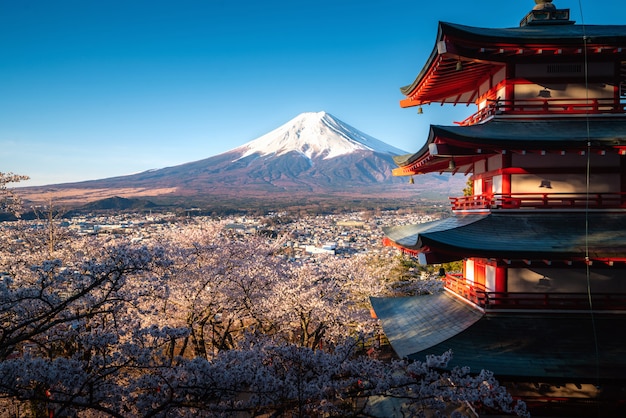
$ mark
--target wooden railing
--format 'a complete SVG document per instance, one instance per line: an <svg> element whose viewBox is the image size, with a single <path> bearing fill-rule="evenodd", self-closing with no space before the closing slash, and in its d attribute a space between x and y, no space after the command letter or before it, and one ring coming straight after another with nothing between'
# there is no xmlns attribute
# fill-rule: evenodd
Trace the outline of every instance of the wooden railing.
<svg viewBox="0 0 626 418"><path fill-rule="evenodd" d="M447 274L444 279L446 288L482 308L488 310L520 309L525 310L590 310L589 294L585 293L568 292L564 293L518 292L489 292L481 285L469 282L459 274ZM613 310L626 311L626 293L592 293L591 300L591 306L594 311L601 310Z"/></svg>
<svg viewBox="0 0 626 418"><path fill-rule="evenodd" d="M609 209L626 208L626 193L618 192L613 193L524 193L479 195L456 197L450 197L452 209L456 211L484 209L574 209Z"/></svg>
<svg viewBox="0 0 626 418"><path fill-rule="evenodd" d="M626 104L611 98L591 98L587 99L583 98L579 99L575 98L534 98L532 99L502 100L494 100L487 106L460 122L454 122L462 126L472 125L481 122L494 115L508 114L521 115L565 115L588 114L620 114L626 112Z"/></svg>

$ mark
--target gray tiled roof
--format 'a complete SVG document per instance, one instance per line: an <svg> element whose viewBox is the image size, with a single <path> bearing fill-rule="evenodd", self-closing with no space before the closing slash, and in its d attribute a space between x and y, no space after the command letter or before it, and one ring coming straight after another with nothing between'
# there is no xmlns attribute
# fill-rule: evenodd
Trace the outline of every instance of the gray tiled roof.
<svg viewBox="0 0 626 418"><path fill-rule="evenodd" d="M399 356L422 361L429 354L439 355L448 350L453 350L453 359L447 367L469 366L474 373L484 369L494 372L498 378L507 377L523 377L593 381L615 379L623 379L626 374L626 349L623 342L623 334L626 327L626 315L554 314L539 313L533 314L498 314L482 315L454 297L442 293L437 295L426 295L407 298L373 298L372 304L394 349Z"/></svg>
<svg viewBox="0 0 626 418"><path fill-rule="evenodd" d="M484 123L467 126L456 126L432 125L426 143L421 149L414 153L394 157L394 162L399 166L407 165L425 155L429 152L428 144L432 143L438 138L453 139L476 147L500 150L507 149L542 150L566 150L586 147L589 140L594 147L608 147L626 145L626 117L592 117L588 118L552 120L500 119L496 118Z"/></svg>
<svg viewBox="0 0 626 418"><path fill-rule="evenodd" d="M526 149L533 149L539 145L544 149L556 146L571 145L578 142L585 144L589 141L594 145L626 145L626 118L584 118L561 120L520 120L494 119L486 123L467 126L431 126L431 137L441 136L473 142L489 144L495 141L502 146L510 145L519 147L522 140Z"/></svg>
<svg viewBox="0 0 626 418"><path fill-rule="evenodd" d="M588 43L593 44L626 45L626 25L543 25L506 28L482 28L444 22L440 22L440 33L461 38L467 40L482 40L484 44L499 43L503 42L520 45L531 43L535 45L552 44L556 41L561 45L573 44L581 46L583 35L587 37Z"/></svg>
<svg viewBox="0 0 626 418"><path fill-rule="evenodd" d="M460 303L446 292L441 292L434 295L424 295L417 298L413 297L397 298L370 298L371 304L382 323L386 336L392 343L394 350L399 357L403 358L415 352L429 348L459 333L473 324L481 318L483 313L464 303Z"/></svg>
<svg viewBox="0 0 626 418"><path fill-rule="evenodd" d="M406 248L418 250L424 246L466 256L477 256L507 258L579 257L585 255L588 244L589 256L593 258L612 257L624 257L626 253L626 216L622 213L568 213L566 217L558 213L534 213L523 212L516 213L477 215L457 215L442 220L421 224L390 227L383 230L388 239ZM587 224L589 234L585 234Z"/></svg>
<svg viewBox="0 0 626 418"><path fill-rule="evenodd" d="M475 373L482 369L490 370L500 376L580 379L588 381L616 379L623 379L626 374L626 359L622 333L626 325L626 315L597 316L592 320L591 315L538 315L509 315L487 316L470 328L454 337L428 349L409 355L410 359L422 359L429 354L439 354L451 349L455 357L448 367L469 366ZM596 355L596 337L599 350Z"/></svg>

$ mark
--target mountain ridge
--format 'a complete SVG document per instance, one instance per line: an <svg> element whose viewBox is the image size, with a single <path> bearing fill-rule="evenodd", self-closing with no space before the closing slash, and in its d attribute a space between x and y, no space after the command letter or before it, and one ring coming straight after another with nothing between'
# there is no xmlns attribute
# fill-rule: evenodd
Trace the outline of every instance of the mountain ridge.
<svg viewBox="0 0 626 418"><path fill-rule="evenodd" d="M377 198L415 198L418 192L435 194L445 200L451 189L461 190L465 180L458 181L447 175L422 175L416 185L408 186L406 178L392 177L392 171L396 166L392 157L407 153L368 135L323 111L302 113L281 126L251 141L218 155L178 165L145 171L129 175L71 183L23 188L24 198L31 202L40 202L48 199L83 204L91 201L117 196L126 197L195 198L209 201L219 199L263 199L270 200L294 198L312 199L316 196L350 196L365 199L369 196Z"/></svg>

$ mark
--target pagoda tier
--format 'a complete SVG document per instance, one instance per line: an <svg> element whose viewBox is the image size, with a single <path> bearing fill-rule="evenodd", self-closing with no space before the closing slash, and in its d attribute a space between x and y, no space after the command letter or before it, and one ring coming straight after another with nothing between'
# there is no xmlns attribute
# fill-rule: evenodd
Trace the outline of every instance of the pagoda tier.
<svg viewBox="0 0 626 418"><path fill-rule="evenodd" d="M400 166L392 172L397 176L406 176L433 172L470 173L476 171L476 163L487 160L494 156L534 154L533 160L548 155L584 154L588 151L600 155L612 154L617 155L626 155L626 117L614 117L600 116L585 118L570 118L543 120L531 120L515 118L497 118L484 123L468 126L447 126L433 125L424 146L417 153L394 157L395 162ZM498 164L511 166L526 164L520 157L516 161L503 161ZM547 158L543 158L547 166L552 165ZM607 162L598 162L605 167ZM536 168L540 163L532 163Z"/></svg>
<svg viewBox="0 0 626 418"><path fill-rule="evenodd" d="M433 103L478 104L485 108L488 99L508 100L506 109L514 109L516 99L521 101L536 97L543 88L533 88L534 97L528 95L530 84L544 85L549 88L542 94L547 95L547 90L558 94L559 88L549 89L550 85L585 81L585 59L591 73L588 82L610 82L609 96L619 109L619 87L624 85L626 75L622 61L626 60L626 26L618 25L608 26L574 25L568 20L559 25L540 25L501 29L487 29L440 22L435 47L423 69L412 84L402 87L401 91L407 98L401 101L402 108ZM587 95L581 94L577 99L585 99Z"/></svg>
<svg viewBox="0 0 626 418"><path fill-rule="evenodd" d="M466 258L464 274L447 274L444 279L447 288L483 309L492 311L552 309L589 310L588 288L593 292L593 308L598 311L613 310L626 311L626 283L623 279L626 274L626 218L623 213L574 213L564 216L560 213L528 213L500 213L460 215L428 223L390 227L384 229L386 245L394 246L419 259L420 264L439 264ZM585 224L588 228L585 236Z"/></svg>
<svg viewBox="0 0 626 418"><path fill-rule="evenodd" d="M626 216L622 213L595 212L587 214L578 212L570 214L521 212L513 214L509 213L496 213L453 216L442 220L420 224L385 227L384 232L388 241L410 252L423 258L424 264L444 263L470 257L499 260L508 265L515 261L525 264L551 265L560 263L564 266L586 261L613 266L614 262L626 263ZM588 223L587 239L581 240L581 229ZM626 293L626 281L622 289Z"/></svg>

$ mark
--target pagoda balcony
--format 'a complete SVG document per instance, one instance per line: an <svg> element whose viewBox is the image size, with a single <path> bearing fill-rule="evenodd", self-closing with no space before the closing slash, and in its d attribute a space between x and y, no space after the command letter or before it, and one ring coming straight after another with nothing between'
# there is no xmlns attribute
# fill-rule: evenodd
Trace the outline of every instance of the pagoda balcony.
<svg viewBox="0 0 626 418"><path fill-rule="evenodd" d="M626 113L626 103L617 101L613 98L583 98L579 99L573 98L541 98L509 100L498 100L490 101L488 106L481 109L461 122L454 122L461 126L465 126L477 124L485 121L497 115L505 115L535 117L556 116L586 115L609 114L622 114Z"/></svg>
<svg viewBox="0 0 626 418"><path fill-rule="evenodd" d="M626 311L626 294L620 293L592 293L590 306L590 298L587 293L523 292L489 292L481 285L469 281L460 274L445 274L444 283L446 289L461 297L486 311L492 312L514 310L537 311L542 310L567 311L589 311L591 306L594 311Z"/></svg>
<svg viewBox="0 0 626 418"><path fill-rule="evenodd" d="M574 209L581 210L592 209L597 210L626 209L626 193L620 192L614 193L526 193L504 194L489 194L455 197L449 197L453 211L461 211L515 209Z"/></svg>

